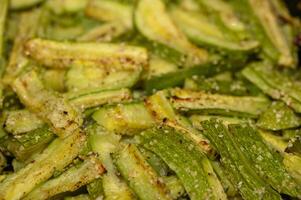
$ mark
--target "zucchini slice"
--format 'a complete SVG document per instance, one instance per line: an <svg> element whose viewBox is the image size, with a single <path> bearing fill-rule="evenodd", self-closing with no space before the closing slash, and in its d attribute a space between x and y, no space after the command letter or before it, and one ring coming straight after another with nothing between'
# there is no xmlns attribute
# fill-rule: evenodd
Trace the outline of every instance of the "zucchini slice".
<svg viewBox="0 0 301 200"><path fill-rule="evenodd" d="M135 70L146 67L148 63L148 55L146 49L139 47L131 46L120 44L98 43L78 43L58 42L49 40L39 39L32 39L27 42L25 48L26 54L40 63L48 67L59 68L68 68L72 66L97 66L105 69L110 72L112 69L117 70Z"/></svg>
<svg viewBox="0 0 301 200"><path fill-rule="evenodd" d="M170 200L172 199L166 187L159 177L143 157L139 151L137 147L132 144L127 145L118 152L115 157L115 163L121 174L127 181L139 199L144 200L154 199L166 200Z"/></svg>
<svg viewBox="0 0 301 200"><path fill-rule="evenodd" d="M181 29L192 41L201 46L208 47L214 50L214 49L224 53L230 53L235 54L249 54L255 52L258 48L260 44L256 41L239 41L239 39L231 41L227 38L219 27L209 22L206 16L196 12L194 13L190 11L186 11L180 8L174 7L171 11L171 15L176 23Z"/></svg>
<svg viewBox="0 0 301 200"><path fill-rule="evenodd" d="M193 141L187 138L174 129L166 127L160 127L158 128L148 129L140 134L138 140L142 146L159 155L172 170L177 174L189 196L191 200L210 199L227 199L226 195L223 190L222 186L216 176L209 161Z"/></svg>
<svg viewBox="0 0 301 200"><path fill-rule="evenodd" d="M182 63L190 66L200 64L207 62L208 58L208 53L204 50L198 48L189 42L185 35L177 28L169 16L163 1L159 0L140 0L137 5L135 11L134 18L135 24L138 30L149 40L160 44L180 53L179 61L182 61Z"/></svg>
<svg viewBox="0 0 301 200"><path fill-rule="evenodd" d="M294 81L289 77L276 69L274 69L272 65L268 63L260 62L255 62L257 63L252 63L246 68L242 72L243 76L246 78L264 92L264 93L277 100L281 100L286 103L289 107L293 108L296 113L301 113L301 91L299 86L300 82Z"/></svg>
<svg viewBox="0 0 301 200"><path fill-rule="evenodd" d="M100 162L96 157L92 155L85 159L82 163L77 166L72 167L59 176L55 178L49 180L42 184L37 187L26 196L23 200L33 200L38 199L45 200L51 198L51 197L64 192L70 192L74 191L83 186L98 178L106 171Z"/></svg>
<svg viewBox="0 0 301 200"><path fill-rule="evenodd" d="M263 97L244 96L240 97L225 95L213 94L205 93L201 91L199 92L189 90L177 89L173 89L171 92L171 101L174 107L178 110L184 112L192 112L212 114L216 114L244 117L248 117L255 118L265 110L267 109L270 104L270 102L267 98Z"/></svg>
<svg viewBox="0 0 301 200"><path fill-rule="evenodd" d="M253 163L254 168L257 173L261 177L276 190L281 193L287 194L293 197L301 197L301 187L294 180L286 171L284 166L282 162L282 157L269 149L269 146L266 145L261 137L256 130L248 125L244 126L240 125L229 125L229 130L232 137L237 146L251 163Z"/></svg>
<svg viewBox="0 0 301 200"><path fill-rule="evenodd" d="M130 100L132 96L131 91L127 89L107 90L101 90L97 89L99 90L94 90L78 92L72 92L67 94L68 101L74 106L81 109L85 109L97 106L100 106L105 104L120 103L120 102Z"/></svg>
<svg viewBox="0 0 301 200"><path fill-rule="evenodd" d="M244 199L249 200L255 200L265 199L278 200L282 199L279 193L272 189L255 171L252 164L241 150L235 141L233 137L225 125L223 125L221 121L213 120L202 122L202 126L203 132L210 141L211 143L221 155L221 160L227 171L230 173L235 185Z"/></svg>
<svg viewBox="0 0 301 200"><path fill-rule="evenodd" d="M118 176L118 172L114 164L112 159L111 154L117 152L121 137L120 136L105 130L101 127L94 123L93 125L86 129L89 134L89 143L91 147L94 152L98 153L100 159L104 166L107 171L102 178L102 187L104 194L104 198L112 200L135 200L133 193L129 187L122 178Z"/></svg>
<svg viewBox="0 0 301 200"><path fill-rule="evenodd" d="M283 29L284 25L282 23L274 9L270 0L263 1L259 0L245 0L241 1L239 0L229 1L239 13L242 18L248 24L248 28L252 33L257 40L262 44L264 54L271 60L276 63L282 66L294 68L297 62L294 54L293 49L291 49L284 30Z"/></svg>

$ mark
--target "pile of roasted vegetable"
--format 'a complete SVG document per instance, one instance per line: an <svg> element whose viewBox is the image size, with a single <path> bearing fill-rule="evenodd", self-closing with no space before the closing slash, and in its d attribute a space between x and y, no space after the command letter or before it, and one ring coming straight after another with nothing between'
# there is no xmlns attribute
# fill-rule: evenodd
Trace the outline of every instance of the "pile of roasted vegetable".
<svg viewBox="0 0 301 200"><path fill-rule="evenodd" d="M301 72L298 66L298 44L300 40L301 24L299 20L291 16L282 0L0 0L0 170L0 200L34 200L53 199L76 200L222 200L229 199L260 200L301 199Z"/></svg>

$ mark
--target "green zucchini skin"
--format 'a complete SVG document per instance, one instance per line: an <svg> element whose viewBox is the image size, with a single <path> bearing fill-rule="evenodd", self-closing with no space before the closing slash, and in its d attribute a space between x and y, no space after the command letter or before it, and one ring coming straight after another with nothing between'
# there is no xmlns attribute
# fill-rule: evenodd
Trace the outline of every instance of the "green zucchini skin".
<svg viewBox="0 0 301 200"><path fill-rule="evenodd" d="M247 200L262 199L281 199L281 196L268 185L260 177L251 166L252 164L245 156L239 148L235 142L231 134L225 125L223 125L221 121L214 120L206 121L201 123L204 135L209 139L211 143L219 153L221 156L221 161L233 178L234 183L242 197Z"/></svg>
<svg viewBox="0 0 301 200"><path fill-rule="evenodd" d="M156 173L147 162L139 151L137 147L130 143L120 150L115 156L115 163L121 174L127 181L139 199L146 200L152 199L165 200L170 200L172 199L166 187L162 181L160 181L159 177Z"/></svg>
<svg viewBox="0 0 301 200"><path fill-rule="evenodd" d="M215 55L214 53L207 63L192 66L188 67L184 67L174 71L153 77L144 81L143 86L147 93L151 94L155 91L183 85L186 78L190 78L193 76L199 76L210 77L224 71L233 71L237 70L241 68L245 65L246 61L245 59L241 60L242 59L235 59L224 57L220 55Z"/></svg>
<svg viewBox="0 0 301 200"><path fill-rule="evenodd" d="M184 136L173 128L165 127L155 128L149 129L141 133L138 138L139 144L153 152L162 158L169 167L175 172L182 183L189 196L192 200L201 199L226 199L226 196L220 184L213 171L211 173L207 174L208 167L206 162L208 161L206 157L199 149L194 142ZM215 193L211 192L215 189ZM216 181L212 181L213 178Z"/></svg>
<svg viewBox="0 0 301 200"><path fill-rule="evenodd" d="M223 94L237 96L243 96L254 95L255 92L250 89L247 84L240 80L233 80L232 78L228 80L218 80L218 78L212 77L210 78L194 77L192 78L186 79L184 85L184 89L188 89L197 91L199 90L215 94L215 93L219 94Z"/></svg>
<svg viewBox="0 0 301 200"><path fill-rule="evenodd" d="M283 165L281 156L270 150L270 148L266 145L261 137L256 130L248 125L243 126L241 125L229 125L229 130L235 142L238 147L247 158L253 163L257 173L260 176L276 190L281 193L287 194L293 197L301 197L301 188L294 180L286 171L284 165Z"/></svg>
<svg viewBox="0 0 301 200"><path fill-rule="evenodd" d="M286 75L281 73L276 69L269 63L259 62L255 62L257 63L252 63L242 71L243 76L246 78L260 89L262 90L262 92L277 100L281 100L284 102L296 112L301 114L301 91L299 87L297 82L294 81Z"/></svg>
<svg viewBox="0 0 301 200"><path fill-rule="evenodd" d="M245 117L255 118L269 106L270 102L267 98L263 97L244 96L240 97L234 96L224 95L205 93L201 91L195 91L179 89L172 89L171 92L171 101L175 109L184 112L198 113L217 114L232 116L236 116Z"/></svg>
<svg viewBox="0 0 301 200"><path fill-rule="evenodd" d="M51 131L50 132L49 127L45 126L30 131L21 135L11 136L6 137L1 139L1 147L12 154L13 155L20 161L27 161L35 154L39 153L46 148L49 143L55 138L55 134Z"/></svg>

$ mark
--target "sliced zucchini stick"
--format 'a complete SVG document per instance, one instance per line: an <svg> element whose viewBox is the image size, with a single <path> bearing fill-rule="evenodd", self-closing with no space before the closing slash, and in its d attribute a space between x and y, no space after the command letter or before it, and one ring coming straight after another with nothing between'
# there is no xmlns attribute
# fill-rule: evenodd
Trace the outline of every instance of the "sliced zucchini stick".
<svg viewBox="0 0 301 200"><path fill-rule="evenodd" d="M26 54L45 66L57 68L67 68L71 66L97 66L105 69L110 72L112 69L119 70L136 70L142 67L146 67L148 62L148 57L146 49L141 47L129 46L122 44L94 43L76 43L58 42L49 40L39 39L32 39L27 42L25 48Z"/></svg>
<svg viewBox="0 0 301 200"><path fill-rule="evenodd" d="M253 122L249 120L251 119L238 118L234 117L223 116L215 115L197 115L197 114L189 117L189 118L191 122L194 127L200 130L202 129L201 123L204 121L206 121L212 119L217 119L221 121L224 125L235 124L240 124L242 123Z"/></svg>
<svg viewBox="0 0 301 200"><path fill-rule="evenodd" d="M10 9L15 10L19 10L29 8L34 6L44 1L45 0L10 0Z"/></svg>
<svg viewBox="0 0 301 200"><path fill-rule="evenodd" d="M112 200L134 200L134 196L131 190L124 180L119 177L117 169L115 168L111 154L115 153L118 149L119 142L121 137L112 133L106 131L101 127L95 124L88 128L89 138L89 143L93 151L99 154L99 158L103 164L107 172L107 173L103 175L102 180L102 187L104 194L105 199Z"/></svg>
<svg viewBox="0 0 301 200"><path fill-rule="evenodd" d="M10 54L8 64L3 79L5 83L10 84L24 69L29 63L29 59L25 56L24 51L24 44L27 40L32 38L36 36L39 28L40 23L39 23L42 11L38 9L35 9L35 10L22 13L20 17L20 19L18 23L18 30L14 39L13 49L12 50Z"/></svg>
<svg viewBox="0 0 301 200"><path fill-rule="evenodd" d="M173 7L171 11L171 15L176 23L187 36L190 39L198 45L208 47L215 50L222 52L225 54L230 53L234 56L236 52L236 54L242 54L240 55L254 53L258 48L260 44L256 41L239 41L239 39L235 40L231 40L224 35L223 31L217 26L211 23L206 15L199 12L186 11L182 9L177 7Z"/></svg>
<svg viewBox="0 0 301 200"><path fill-rule="evenodd" d="M97 20L104 21L110 21L108 22L115 21L120 21L125 28L130 29L133 27L133 8L130 4L121 3L117 1L105 0L100 1L96 0L90 0L88 4L87 5L85 12L86 15Z"/></svg>
<svg viewBox="0 0 301 200"><path fill-rule="evenodd" d="M253 164L254 168L259 175L276 190L281 193L287 194L294 197L301 197L301 188L286 171L284 166L282 162L282 158L277 154L270 150L268 146L264 142L256 130L249 126L233 125L229 125L229 130L232 135L233 139L238 147L242 152Z"/></svg>
<svg viewBox="0 0 301 200"><path fill-rule="evenodd" d="M249 30L251 31L256 39L261 42L265 55L275 62L285 67L295 67L296 63L294 53L290 47L289 41L287 39L283 29L282 30L282 25L272 5L270 0L245 0L241 1L235 0L231 1L233 6L234 6L248 25Z"/></svg>
<svg viewBox="0 0 301 200"><path fill-rule="evenodd" d="M161 124L162 123L174 128L178 130L189 138L197 143L199 148L208 156L210 157L214 157L215 156L215 152L209 144L209 141L205 138L204 138L200 132L193 128L191 124L185 118L178 115L174 110L172 106L166 96L167 95L164 91L160 91L153 95L148 98L145 102L145 104L147 108L153 116L156 121Z"/></svg>
<svg viewBox="0 0 301 200"><path fill-rule="evenodd" d="M258 63L253 63L243 70L242 73L244 76L246 78L259 88L265 93L275 99L284 101L288 106L294 109L297 113L301 113L301 91L297 83L289 78L289 77L273 68L273 66L267 63L262 63L256 62Z"/></svg>
<svg viewBox="0 0 301 200"><path fill-rule="evenodd" d="M139 199L144 200L155 199L170 200L172 199L166 187L159 177L143 157L137 148L137 147L132 144L127 145L118 152L115 157L115 163L121 174L127 181Z"/></svg>
<svg viewBox="0 0 301 200"><path fill-rule="evenodd" d="M205 93L201 91L199 92L189 90L177 89L171 89L171 101L174 108L180 111L185 112L192 112L213 114L230 115L236 116L256 118L262 112L267 109L270 104L270 102L267 98L263 97L243 96L241 97L225 95L213 94Z"/></svg>
<svg viewBox="0 0 301 200"><path fill-rule="evenodd" d="M230 95L239 96L253 95L254 91L251 91L243 81L237 80L232 80L232 78L229 80L219 80L213 77L214 78L209 78L205 79L200 77L196 77L194 78L190 78L185 80L184 87L184 89L195 90L201 90L205 92Z"/></svg>
<svg viewBox="0 0 301 200"><path fill-rule="evenodd" d="M130 91L131 90L123 88L125 89L107 90L95 90L79 92L75 92L73 93L71 92L66 95L68 99L69 103L76 107L81 109L85 109L106 104L118 103L123 101L130 100L132 96Z"/></svg>
<svg viewBox="0 0 301 200"><path fill-rule="evenodd" d="M285 129L296 128L300 126L301 124L301 120L294 112L294 111L282 102L273 102L269 108L263 113L262 114L257 122L257 126L264 129L269 130L276 131Z"/></svg>
<svg viewBox="0 0 301 200"><path fill-rule="evenodd" d="M126 104L119 104L115 106L111 106L102 108L95 112L92 117L98 124L103 126L109 131L114 132L119 134L132 135L140 132L141 131L151 127L154 125L154 121L151 115L142 103L130 103Z"/></svg>
<svg viewBox="0 0 301 200"><path fill-rule="evenodd" d="M137 5L135 12L134 18L135 24L137 28L146 38L152 42L159 43L162 47L166 46L166 50L171 49L179 54L178 58L178 62L190 66L200 64L207 62L208 58L208 53L204 50L198 48L189 42L185 35L177 28L169 16L163 1L159 0L140 0Z"/></svg>
<svg viewBox="0 0 301 200"><path fill-rule="evenodd" d="M252 167L252 163L246 158L242 152L234 142L232 137L226 127L221 122L214 120L202 122L202 126L204 134L209 138L211 143L217 150L221 156L221 160L226 169L230 174L234 182L242 197L247 200L264 199L276 199L280 200L281 196L262 180L256 173Z"/></svg>
<svg viewBox="0 0 301 200"><path fill-rule="evenodd" d="M15 91L18 95L20 99L28 108L35 113L49 124L60 137L65 137L71 134L81 126L82 120L80 116L74 108L63 98L52 92L46 90L38 77L37 73L33 71L30 71L17 78L13 83L13 87Z"/></svg>
<svg viewBox="0 0 301 200"><path fill-rule="evenodd" d="M79 166L75 166L70 168L65 172L59 176L55 178L49 180L42 184L37 187L26 196L23 200L34 200L39 199L44 200L48 199L54 195L69 191L71 192L76 190L82 186L87 184L99 177L103 174L105 170L99 160L94 156L90 156L84 160Z"/></svg>
<svg viewBox="0 0 301 200"><path fill-rule="evenodd" d="M29 111L25 109L21 110L9 111L6 113L6 118L3 126L5 129L5 130L14 135L16 135L28 132L41 127L44 125L43 121L39 119L36 115Z"/></svg>
<svg viewBox="0 0 301 200"><path fill-rule="evenodd" d="M189 196L191 200L210 199L227 199L226 195L223 190L222 186L216 176L209 161L203 153L199 149L195 142L187 138L174 129L166 127L160 127L146 130L139 135L139 142L144 147L152 151L161 157L173 171L177 174Z"/></svg>
<svg viewBox="0 0 301 200"><path fill-rule="evenodd" d="M83 147L86 139L84 132L76 131L71 135L63 139L58 138L51 143L35 160L35 162L30 163L21 169L17 172L10 175L4 180L0 184L0 199L11 200L16 200L20 199L26 195L41 183L45 181L51 177L56 170L62 170L66 166L72 162L75 157L79 154Z"/></svg>

